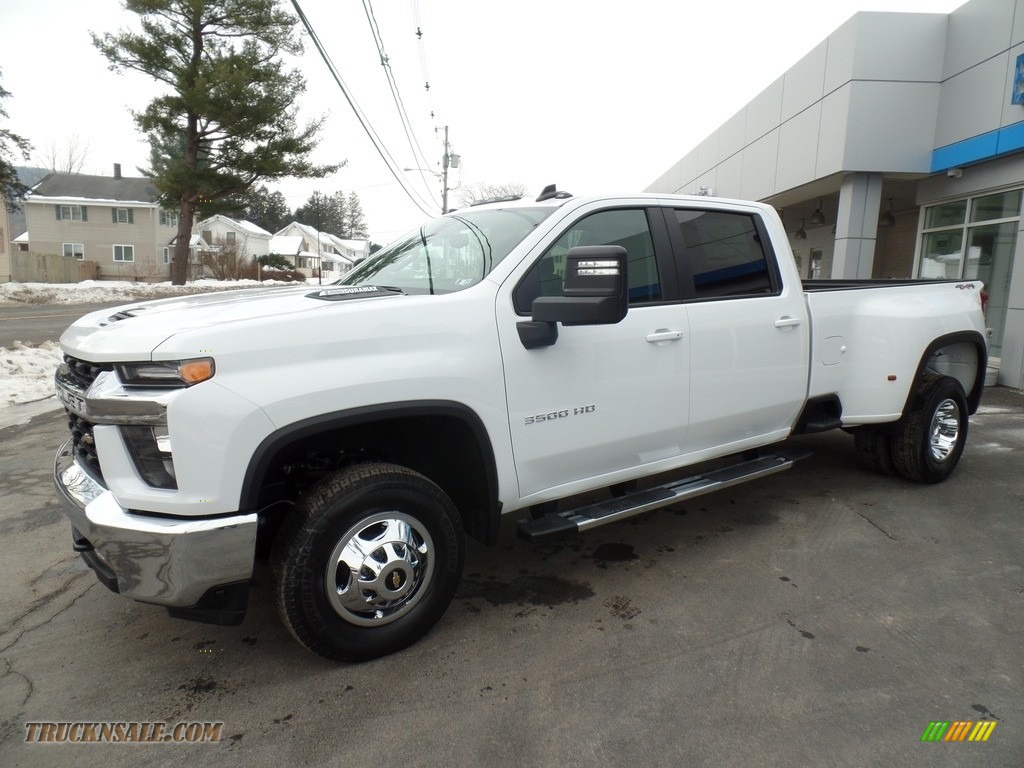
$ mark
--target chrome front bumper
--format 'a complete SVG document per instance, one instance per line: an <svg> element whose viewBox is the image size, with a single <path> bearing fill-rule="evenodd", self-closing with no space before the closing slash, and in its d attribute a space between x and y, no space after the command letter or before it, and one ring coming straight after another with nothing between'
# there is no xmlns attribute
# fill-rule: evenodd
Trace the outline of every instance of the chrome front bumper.
<svg viewBox="0 0 1024 768"><path fill-rule="evenodd" d="M54 466L54 480L73 530L75 548L109 588L137 600L166 606L173 615L218 623L237 623L244 614L244 597L253 567L257 526L256 513L193 519L158 517L133 513L120 506L109 491L74 459L70 439L57 453ZM223 613L225 601L234 605L228 609L236 615L237 621L227 621L215 615L204 617L203 613ZM238 599L243 605L238 613Z"/></svg>

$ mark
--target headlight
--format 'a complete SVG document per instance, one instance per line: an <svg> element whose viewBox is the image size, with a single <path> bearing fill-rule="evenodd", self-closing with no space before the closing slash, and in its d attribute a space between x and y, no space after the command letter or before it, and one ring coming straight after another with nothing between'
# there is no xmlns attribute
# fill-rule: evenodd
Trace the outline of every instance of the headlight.
<svg viewBox="0 0 1024 768"><path fill-rule="evenodd" d="M115 366L119 379L124 386L156 387L185 387L200 383L214 377L215 365L213 358L206 357L187 360L119 364Z"/></svg>

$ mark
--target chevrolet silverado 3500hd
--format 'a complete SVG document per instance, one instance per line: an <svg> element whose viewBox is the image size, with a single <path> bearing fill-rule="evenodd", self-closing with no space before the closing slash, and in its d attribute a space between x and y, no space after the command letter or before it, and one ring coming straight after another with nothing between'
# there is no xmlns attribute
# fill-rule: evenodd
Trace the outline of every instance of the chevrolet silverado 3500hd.
<svg viewBox="0 0 1024 768"><path fill-rule="evenodd" d="M56 389L68 412L71 435L55 459L55 480L71 522L74 546L111 591L166 607L173 616L227 624L243 620L255 557L269 556L278 611L293 635L311 651L332 659L356 661L397 651L428 632L450 604L461 576L466 535L493 544L502 517L519 512L521 534L531 540L585 529L789 468L795 458L781 443L794 434L840 428L853 433L857 454L865 464L928 484L946 479L957 465L982 392L987 353L980 283L969 281L801 281L782 223L769 205L712 198L641 195L583 198L549 188L537 200L503 200L448 213L401 238L331 285L257 289L136 303L85 315L64 332ZM729 456L725 467L636 491L636 480ZM613 498L581 506L571 498L604 487Z"/></svg>

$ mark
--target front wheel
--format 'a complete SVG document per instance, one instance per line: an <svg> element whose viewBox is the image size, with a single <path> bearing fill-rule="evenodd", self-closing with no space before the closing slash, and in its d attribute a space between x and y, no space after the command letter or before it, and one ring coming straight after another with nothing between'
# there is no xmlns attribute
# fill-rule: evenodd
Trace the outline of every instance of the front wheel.
<svg viewBox="0 0 1024 768"><path fill-rule="evenodd" d="M966 443L968 428L968 417L966 397L960 383L954 378L943 376L928 379L924 381L911 409L905 417L891 444L893 464L897 472L904 477L917 482L938 483L948 478L958 464Z"/></svg>
<svg viewBox="0 0 1024 768"><path fill-rule="evenodd" d="M400 650L426 634L445 612L459 583L464 555L464 535L460 517L448 496L426 477L401 466L380 463L359 464L333 474L312 487L281 527L272 551L271 566L279 614L290 631L306 648L326 658L343 661L364 661Z"/></svg>

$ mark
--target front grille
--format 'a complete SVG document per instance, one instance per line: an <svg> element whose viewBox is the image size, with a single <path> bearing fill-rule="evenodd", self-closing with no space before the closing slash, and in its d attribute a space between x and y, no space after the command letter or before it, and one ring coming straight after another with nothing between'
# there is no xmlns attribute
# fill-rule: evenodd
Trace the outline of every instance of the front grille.
<svg viewBox="0 0 1024 768"><path fill-rule="evenodd" d="M109 364L97 364L91 363L69 356L65 355L64 360L76 382L86 391L101 372L113 370L113 365Z"/></svg>
<svg viewBox="0 0 1024 768"><path fill-rule="evenodd" d="M86 468L94 475L96 479L102 482L103 478L93 434L94 424L67 410L69 428L72 436L72 446L75 455Z"/></svg>
<svg viewBox="0 0 1024 768"><path fill-rule="evenodd" d="M104 482L93 434L94 424L65 408L68 418L68 426L71 432L74 455L99 481ZM65 355L64 360L75 382L86 392L101 372L114 370L111 364L94 364Z"/></svg>

